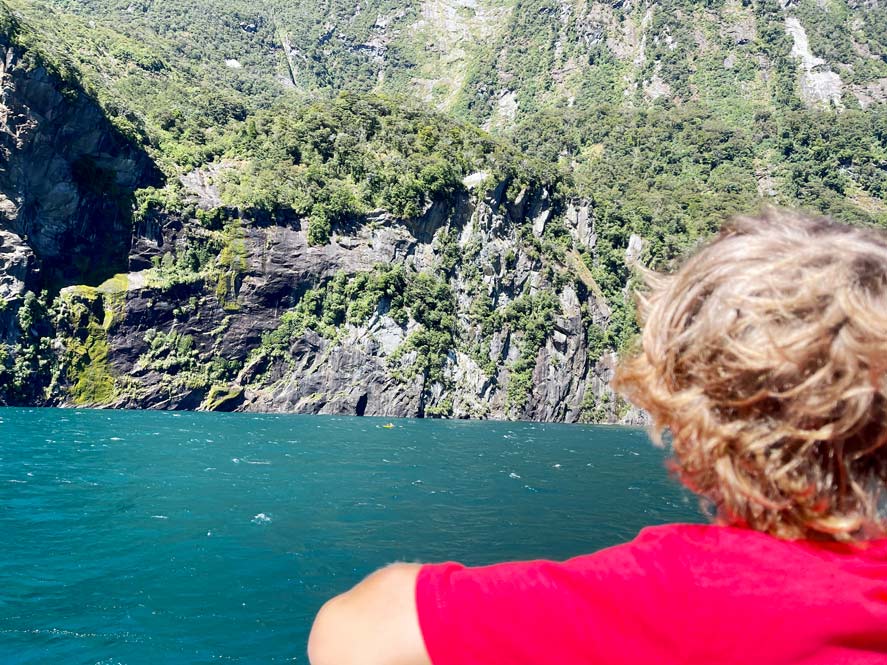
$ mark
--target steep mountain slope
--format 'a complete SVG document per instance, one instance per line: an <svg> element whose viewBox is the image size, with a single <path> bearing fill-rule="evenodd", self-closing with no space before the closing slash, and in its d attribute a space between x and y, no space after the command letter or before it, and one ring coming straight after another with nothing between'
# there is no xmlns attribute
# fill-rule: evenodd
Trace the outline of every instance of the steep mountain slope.
<svg viewBox="0 0 887 665"><path fill-rule="evenodd" d="M615 206L643 234L641 217L651 216L653 228L710 228L728 211L753 208L762 197L784 205L799 205L858 221L882 220L883 158L870 128L881 123L887 87L887 9L881 1L803 0L796 2L712 0L703 3L674 0L607 3L563 0L367 1L221 3L216 0L145 2L53 0L50 4L23 3L17 8L62 50L82 60L84 77L98 70L116 105L131 108L159 145L158 160L200 163L216 128L281 99L335 95L341 90L393 93L428 104L514 140L523 151L562 169L574 195ZM159 60L159 74L128 62ZM184 74L195 91L191 93L176 80ZM54 14L52 5L76 14ZM648 173L639 177L638 162Z"/></svg>
<svg viewBox="0 0 887 665"><path fill-rule="evenodd" d="M76 76L53 66L25 45L24 33L15 18L0 6L0 111L0 207L3 219L0 234L0 341L14 340L18 335L12 319L27 290L55 289L77 281L104 278L128 267L131 210L134 189L160 181L160 175L142 149L116 128L99 105L85 94Z"/></svg>
<svg viewBox="0 0 887 665"><path fill-rule="evenodd" d="M588 251L592 237L587 207L570 205L557 195L557 181L479 131L374 98L343 96L334 102L259 115L231 136L217 160L182 176L176 185L139 191L129 270L94 286L66 286L51 303L29 296L17 313L21 332L2 383L7 400L136 407L276 410L390 415L508 417L566 420L632 417L625 404L612 400L605 382L613 363L604 327L612 316L575 247ZM359 136L364 151L352 147Z"/></svg>
<svg viewBox="0 0 887 665"><path fill-rule="evenodd" d="M808 104L865 105L882 98L887 66L883 59L887 9L879 1L805 0L784 2L728 0L666 0L603 2L580 0L334 0L322 3L298 3L276 0L245 3L202 0L193 3L56 0L55 5L100 20L132 36L149 31L170 39L182 56L213 69L236 59L236 77L267 81L283 75L281 82L306 91L319 88L411 92L445 110L459 110L477 122L506 127L544 106L595 100L644 104L660 99L676 103L700 102L726 109L728 101L777 102L799 78L801 98Z"/></svg>
<svg viewBox="0 0 887 665"><path fill-rule="evenodd" d="M248 408L411 415L517 416L575 420L593 409L594 360L587 353L586 329L594 312L581 307L587 296L564 271L564 229L550 219L564 204L555 197L556 180L483 132L378 99L344 96L325 104L280 107L231 127L204 147L213 161L188 171L190 152L170 170L167 185L137 190L130 210L132 186L151 173L150 162L101 112L70 71L51 65L51 54L26 46L35 36L9 16L2 102L8 118L10 176L26 164L60 164L47 182L66 192L120 196L133 230L113 224L106 236L94 236L108 220L107 209L87 206L83 217L57 215L46 190L23 177L4 179L4 194L17 201L36 196L36 214L25 220L36 233L15 233L25 205L11 206L3 227L12 247L3 273L17 279L3 299L7 336L0 381L3 398L14 403L51 403L184 408ZM56 256L71 247L84 284L46 283L40 275ZM95 250L44 241L51 224L69 223ZM102 250L130 242L128 270L104 280L115 267ZM576 368L559 376L547 376L549 355ZM81 172L76 165L85 158L93 168ZM26 289L49 286L39 298ZM139 137L138 124L129 124L130 134ZM481 271L479 258L496 268ZM547 339L558 328L558 343Z"/></svg>
<svg viewBox="0 0 887 665"><path fill-rule="evenodd" d="M612 421L638 418L607 386L618 349L630 343L636 329L629 291L633 264L664 265L714 230L724 217L768 201L818 210L855 223L887 224L887 112L885 108L885 9L880 3L660 2L583 3L503 0L345 3L235 2L14 2L2 14L8 54L1 87L7 146L0 191L8 200L0 226L0 400L13 403ZM50 236L38 229L69 229L66 241L48 252ZM52 203L68 191L78 196L69 209ZM55 164L41 181L34 167Z"/></svg>

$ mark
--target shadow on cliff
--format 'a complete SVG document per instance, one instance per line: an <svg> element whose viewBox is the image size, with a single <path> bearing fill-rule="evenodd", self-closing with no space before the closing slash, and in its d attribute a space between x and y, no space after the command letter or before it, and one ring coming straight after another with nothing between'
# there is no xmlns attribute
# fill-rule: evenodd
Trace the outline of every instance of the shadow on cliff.
<svg viewBox="0 0 887 665"><path fill-rule="evenodd" d="M162 174L136 139L123 134L77 80L60 74L37 53L25 49L16 42L15 27L0 34L0 147L0 208L0 229L14 233L32 250L35 258L27 280L28 289L54 292L70 284L98 284L118 272L126 272L131 239L134 193L137 188L162 184Z"/></svg>

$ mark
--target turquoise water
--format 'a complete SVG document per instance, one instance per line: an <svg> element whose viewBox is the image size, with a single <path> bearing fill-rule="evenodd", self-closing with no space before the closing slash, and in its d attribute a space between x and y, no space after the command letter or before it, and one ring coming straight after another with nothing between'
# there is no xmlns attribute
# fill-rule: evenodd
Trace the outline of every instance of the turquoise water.
<svg viewBox="0 0 887 665"><path fill-rule="evenodd" d="M378 419L274 415L0 409L0 663L37 663L306 663L305 644L312 617L325 599L351 585L373 569L395 560L459 560L472 565L517 558L566 558L630 539L646 524L700 519L696 505L663 470L663 456L639 430L519 423L397 420L390 430Z"/></svg>

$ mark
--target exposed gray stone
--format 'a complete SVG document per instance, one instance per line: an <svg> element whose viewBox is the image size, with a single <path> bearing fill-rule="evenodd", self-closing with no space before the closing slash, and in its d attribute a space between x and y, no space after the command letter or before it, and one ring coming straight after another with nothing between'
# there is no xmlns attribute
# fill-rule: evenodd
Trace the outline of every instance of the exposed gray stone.
<svg viewBox="0 0 887 665"><path fill-rule="evenodd" d="M29 268L33 261L33 253L27 245L14 233L0 229L0 343L13 343L18 336L19 332L15 323L15 313L24 295Z"/></svg>
<svg viewBox="0 0 887 665"><path fill-rule="evenodd" d="M800 86L801 98L810 106L824 105L832 104L839 108L843 108L842 99L843 84L839 75L828 68L824 60L816 56L811 52L808 38L805 28L797 18L791 16L786 18L786 32L793 38L793 46L791 55L798 59L800 64Z"/></svg>

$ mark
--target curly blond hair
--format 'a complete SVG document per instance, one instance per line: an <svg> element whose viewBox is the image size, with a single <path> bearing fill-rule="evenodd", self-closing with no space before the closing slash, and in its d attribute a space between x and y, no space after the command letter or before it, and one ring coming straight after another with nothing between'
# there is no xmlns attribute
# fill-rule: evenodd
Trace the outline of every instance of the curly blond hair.
<svg viewBox="0 0 887 665"><path fill-rule="evenodd" d="M737 217L671 276L645 272L646 290L637 295L643 329L638 349L619 366L613 387L652 416L654 439L669 431L675 469L688 487L713 503L721 519L788 539L819 538L849 541L885 535L884 494L887 480L887 237L875 230L858 228L773 208L756 217Z"/></svg>

